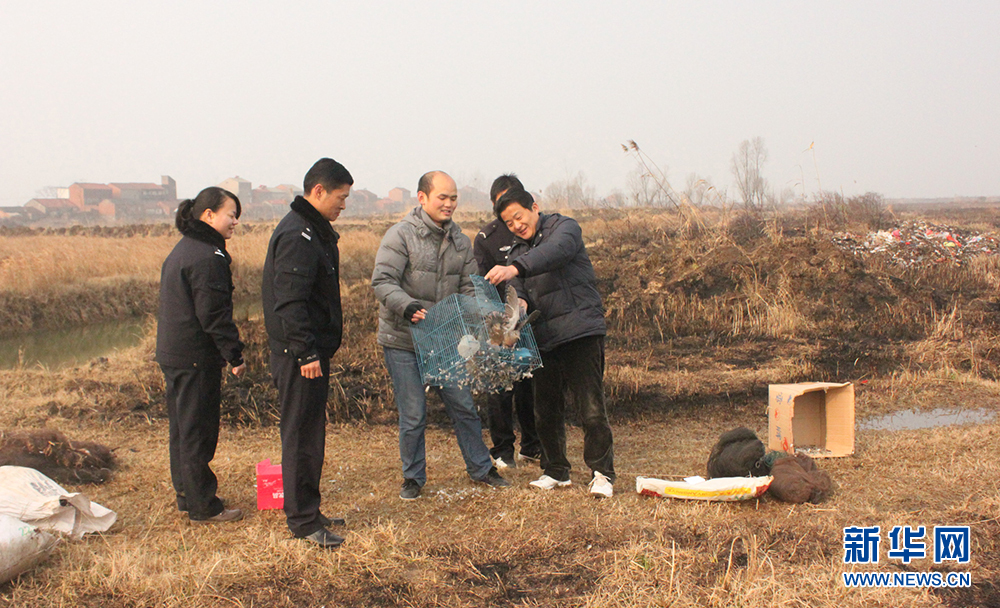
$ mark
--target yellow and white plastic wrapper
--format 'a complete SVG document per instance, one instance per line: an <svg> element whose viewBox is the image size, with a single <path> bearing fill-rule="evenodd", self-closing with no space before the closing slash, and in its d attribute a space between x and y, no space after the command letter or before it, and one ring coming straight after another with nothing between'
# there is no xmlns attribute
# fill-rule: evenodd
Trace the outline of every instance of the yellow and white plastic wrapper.
<svg viewBox="0 0 1000 608"><path fill-rule="evenodd" d="M636 492L642 495L694 500L717 501L740 501L758 497L766 492L773 479L770 475L763 477L736 477L716 478L694 483L686 481L669 481L652 478L636 477Z"/></svg>

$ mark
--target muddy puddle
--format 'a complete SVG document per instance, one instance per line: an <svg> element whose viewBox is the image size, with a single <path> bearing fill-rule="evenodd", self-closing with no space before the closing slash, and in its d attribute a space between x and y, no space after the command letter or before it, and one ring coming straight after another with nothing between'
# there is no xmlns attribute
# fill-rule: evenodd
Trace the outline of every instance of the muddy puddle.
<svg viewBox="0 0 1000 608"><path fill-rule="evenodd" d="M983 408L957 410L944 408L922 411L908 410L887 415L859 420L857 426L858 430L912 430L964 424L975 424L993 421L996 415L996 411Z"/></svg>

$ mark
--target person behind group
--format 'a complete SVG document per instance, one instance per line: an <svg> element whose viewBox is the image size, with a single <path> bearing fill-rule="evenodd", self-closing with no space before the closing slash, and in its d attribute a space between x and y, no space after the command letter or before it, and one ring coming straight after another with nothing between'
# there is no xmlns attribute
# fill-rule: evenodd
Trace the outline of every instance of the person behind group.
<svg viewBox="0 0 1000 608"><path fill-rule="evenodd" d="M498 469L516 466L514 446L515 442L514 421L515 412L521 433L520 458L538 463L541 449L535 427L533 388L531 379L527 378L515 383L512 390L489 394L487 398L487 424L493 444L490 453ZM484 275L496 265L506 265L507 256L515 238L501 219L494 219L481 228L474 240L473 248L480 275ZM502 175L495 179L490 190L491 203L495 205L499 197L511 188L523 189L523 185L514 173ZM501 295L505 293L505 284L498 284Z"/></svg>
<svg viewBox="0 0 1000 608"><path fill-rule="evenodd" d="M377 251L372 283L379 305L378 342L383 348L386 365L392 381L395 400L399 414L399 445L403 477L400 498L406 500L417 499L427 479L425 442L426 412L425 386L420 374L410 330L411 325L424 321L427 309L448 296L459 292L474 296L470 275L477 270L470 241L452 219L458 200L457 188L453 179L444 172L432 170L419 179L417 196L419 204L401 221L387 231ZM509 486L492 464L488 449L483 441L481 423L469 388L436 388L452 421L467 472L472 479L494 487Z"/></svg>
<svg viewBox="0 0 1000 608"><path fill-rule="evenodd" d="M271 354L270 361L272 376L279 392L284 510L288 527L294 536L327 548L339 547L345 539L327 529L334 523L343 524L342 520L331 520L320 512L320 483L325 454L326 410L330 377L330 360L341 344L343 328L339 274L338 234L331 225L344 209L354 180L345 167L333 159L323 157L311 167L304 178L304 194L291 202L289 211L276 227L270 239L263 271L262 294L264 318Z"/></svg>
<svg viewBox="0 0 1000 608"><path fill-rule="evenodd" d="M217 494L218 480L210 466L215 454L219 435L222 373L228 361L233 376L240 377L246 370L242 355L244 347L233 319L231 260L225 242L232 237L242 211L238 197L221 188L209 186L194 198L182 201L176 212L175 225L183 236L164 261L161 274L157 332L156 359L165 377L169 430L170 471L178 509L187 513L191 522L218 523L240 520L243 515L239 508L226 508Z"/></svg>
<svg viewBox="0 0 1000 608"><path fill-rule="evenodd" d="M509 255L509 265L494 266L485 277L495 284L510 280L524 305L542 314L532 326L542 358L542 367L533 373L536 426L542 449L541 466L545 474L529 485L549 490L570 485L570 463L566 455L565 410L567 402L578 406L584 434L584 460L593 473L589 491L596 497L612 497L615 478L613 463L613 438L607 416L603 389L605 320L601 297L596 287L596 277L582 238L581 228L574 219L557 214L542 214L531 195L522 189L511 189L498 199L494 211L516 237Z"/></svg>

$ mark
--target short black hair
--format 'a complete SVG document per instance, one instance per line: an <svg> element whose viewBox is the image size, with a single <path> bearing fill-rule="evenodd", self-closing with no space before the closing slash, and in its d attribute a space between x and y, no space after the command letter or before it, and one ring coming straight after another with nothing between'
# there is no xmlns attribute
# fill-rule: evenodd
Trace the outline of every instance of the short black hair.
<svg viewBox="0 0 1000 608"><path fill-rule="evenodd" d="M436 175L445 173L438 170L433 170L426 173L419 178L417 191L422 192L429 197L433 186L433 180Z"/></svg>
<svg viewBox="0 0 1000 608"><path fill-rule="evenodd" d="M526 191L522 188L515 187L507 190L496 202L494 206L494 213L496 217L502 221L501 214L506 208L513 204L518 204L526 209L531 210L535 201L531 194Z"/></svg>
<svg viewBox="0 0 1000 608"><path fill-rule="evenodd" d="M322 185L324 189L330 191L341 187L345 185L352 186L354 182L353 178L346 168L338 162L330 158L320 158L309 170L306 174L304 180L304 191L306 195L310 194L313 189L317 184Z"/></svg>
<svg viewBox="0 0 1000 608"><path fill-rule="evenodd" d="M524 188L518 177L513 173L501 175L494 180L490 190L490 199L493 204L496 204L498 197L504 192L513 188L523 189Z"/></svg>

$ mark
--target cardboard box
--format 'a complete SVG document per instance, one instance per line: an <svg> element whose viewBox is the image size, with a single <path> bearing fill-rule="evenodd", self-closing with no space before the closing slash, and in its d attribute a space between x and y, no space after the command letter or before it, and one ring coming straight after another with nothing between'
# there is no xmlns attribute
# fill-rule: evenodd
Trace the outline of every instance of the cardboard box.
<svg viewBox="0 0 1000 608"><path fill-rule="evenodd" d="M256 464L257 492L257 510L283 509L283 485L281 465L272 465L270 459L266 459Z"/></svg>
<svg viewBox="0 0 1000 608"><path fill-rule="evenodd" d="M769 385L769 404L768 408L769 430L769 449L784 451L791 454L800 451L814 458L841 457L854 454L855 406L853 384L849 383L815 383Z"/></svg>

